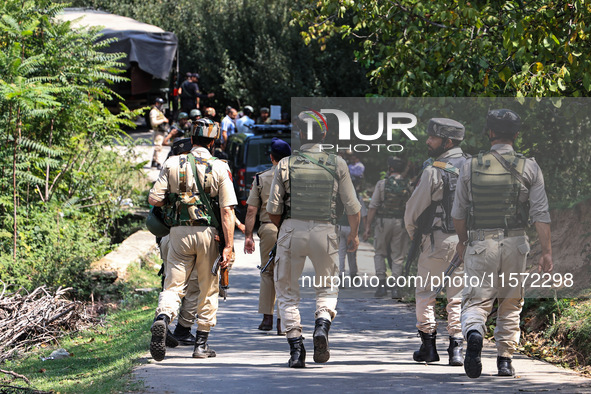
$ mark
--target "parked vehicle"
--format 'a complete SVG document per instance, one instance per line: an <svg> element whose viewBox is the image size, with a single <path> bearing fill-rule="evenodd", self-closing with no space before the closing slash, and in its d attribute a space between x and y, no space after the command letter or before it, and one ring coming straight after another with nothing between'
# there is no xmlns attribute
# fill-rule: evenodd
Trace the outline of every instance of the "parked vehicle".
<svg viewBox="0 0 591 394"><path fill-rule="evenodd" d="M234 134L228 137L228 142L226 146L226 152L229 157L228 163L231 169L235 189L238 201L238 205L236 209L236 213L239 219L243 221L246 215L246 203L256 173L266 170L272 166L269 156L270 154L270 145L274 137L280 138L291 144L291 125L257 125L252 125L249 132Z"/></svg>

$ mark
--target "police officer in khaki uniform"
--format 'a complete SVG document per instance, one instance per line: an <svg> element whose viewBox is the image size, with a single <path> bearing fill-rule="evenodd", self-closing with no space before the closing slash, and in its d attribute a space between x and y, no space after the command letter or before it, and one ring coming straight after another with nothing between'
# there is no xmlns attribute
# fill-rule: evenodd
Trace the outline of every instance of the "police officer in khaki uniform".
<svg viewBox="0 0 591 394"><path fill-rule="evenodd" d="M159 177L149 195L149 203L155 206L164 206L173 199L174 212L168 214L172 222L165 274L164 288L160 295L155 320L151 329L152 335L150 349L153 358L160 362L165 356L165 342L168 324L175 318L189 281L197 281L199 287L198 304L198 326L193 357L198 358L215 357L215 352L206 345L210 329L216 324L216 315L218 304L218 277L210 273L214 263L219 254L218 244L215 239L217 233L206 207L205 196L200 196L197 180L201 184L205 193L219 200L220 214L225 241L220 267L226 267L231 259L235 219L233 208L237 202L228 166L225 162L212 158L210 151L215 139L219 137L219 125L207 119L197 121L192 139L194 147L189 155L172 156L165 163ZM197 175L196 178L191 161L194 158Z"/></svg>
<svg viewBox="0 0 591 394"><path fill-rule="evenodd" d="M277 240L278 227L272 223L266 210L266 206L269 198L274 172L279 161L283 158L291 155L291 149L288 143L278 138L273 138L270 148L270 159L273 167L257 174L247 201L248 207L245 223L246 225L244 253L252 254L255 250L253 235L257 212L259 216L260 224L258 231L260 242L261 267L265 267L269 259L269 255ZM259 300L259 313L263 314L263 320L257 329L267 331L273 330L273 312L275 305L274 261L261 274ZM278 335L282 335L280 316L277 320L277 329Z"/></svg>
<svg viewBox="0 0 591 394"><path fill-rule="evenodd" d="M162 150L162 146L165 138L165 134L168 130L168 120L162 111L162 107L165 101L161 98L157 98L149 114L151 129L154 133L153 143L154 147L153 159L151 165L159 170L162 168L160 154Z"/></svg>
<svg viewBox="0 0 591 394"><path fill-rule="evenodd" d="M436 159L433 163L425 168L416 187L407 203L404 217L407 231L411 238L421 237L420 253L418 261L417 274L422 280L415 289L417 326L422 343L420 349L413 354L413 359L418 362L434 362L439 361L436 345L437 326L434 309L436 301L436 293L429 278L436 276L441 277L448 267L453 258L458 240L451 215L452 202L459 172L467 157L459 146L464 137L465 131L464 126L455 120L444 118L434 118L429 121L427 130L428 134L427 144L429 157ZM463 341L460 318L461 308L461 287L446 286L449 342L448 353L450 366L463 366ZM460 267L454 271L453 276L460 276L464 273Z"/></svg>
<svg viewBox="0 0 591 394"><path fill-rule="evenodd" d="M299 308L300 293L299 282L306 258L309 257L314 267L316 297L315 328L313 336L314 348L314 361L318 363L327 362L330 356L328 341L328 331L335 316L338 293L338 283L331 287L331 279L339 275L337 262L338 242L335 226L337 216L335 199L340 198L348 215L351 231L348 241L348 251L356 250L359 243L358 235L360 216L360 207L345 161L336 155L323 152L320 144L326 135L325 123L313 111L303 111L294 121L294 128L299 131L301 140L306 142L299 151L280 161L275 172L270 195L266 208L272 222L280 228L277 244L275 275L275 287L280 314L290 348L289 368L305 368L305 352ZM281 223L282 214L287 218Z"/></svg>
<svg viewBox="0 0 591 394"><path fill-rule="evenodd" d="M520 338L520 315L523 304L523 286L510 286L506 278L504 284L498 279L502 276L508 278L510 274L525 272L527 255L530 249L525 229L529 218L535 225L542 249L538 271L551 272L553 268L549 209L541 170L536 162L515 152L512 145L521 126L521 118L508 108L488 112L485 131L491 143L491 150L474 157L462 167L452 212L459 239L457 250L459 256L463 257L467 278L484 278L484 282L473 288L470 281L464 290L462 312L462 330L467 340L467 348L464 369L470 378L479 378L482 368L481 351L486 328L485 323L496 299L498 300L497 323L494 334L497 350L497 364L499 376L511 376L515 374L511 360Z"/></svg>
<svg viewBox="0 0 591 394"><path fill-rule="evenodd" d="M391 264L392 276L397 277L402 274L404 258L408 244L408 239L403 220L405 205L410 195L408 182L401 174L406 166L402 159L388 156L388 177L377 182L369 206L368 218L365 225L364 240L368 239L373 219L377 218L375 227L374 242L375 253L374 258L375 273L379 280L379 285L374 296L383 298L386 294L386 267L385 260L390 248L389 260ZM392 288L392 298L400 298L400 293L398 288Z"/></svg>

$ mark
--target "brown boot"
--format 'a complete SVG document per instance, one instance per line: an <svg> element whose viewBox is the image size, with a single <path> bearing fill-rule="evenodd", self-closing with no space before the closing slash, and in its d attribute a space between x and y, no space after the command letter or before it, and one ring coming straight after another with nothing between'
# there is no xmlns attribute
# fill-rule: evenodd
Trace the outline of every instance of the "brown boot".
<svg viewBox="0 0 591 394"><path fill-rule="evenodd" d="M271 331L273 327L273 315L264 314L263 320L262 321L258 328L259 330L266 331Z"/></svg>

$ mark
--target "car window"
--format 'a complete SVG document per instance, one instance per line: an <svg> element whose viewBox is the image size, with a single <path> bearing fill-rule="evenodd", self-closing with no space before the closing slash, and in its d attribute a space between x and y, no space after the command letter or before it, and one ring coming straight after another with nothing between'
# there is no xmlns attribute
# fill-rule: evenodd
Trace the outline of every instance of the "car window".
<svg viewBox="0 0 591 394"><path fill-rule="evenodd" d="M260 139L258 140L251 140L249 144L247 156L247 167L257 166L261 164L272 164L269 157L271 140L267 139L264 140Z"/></svg>

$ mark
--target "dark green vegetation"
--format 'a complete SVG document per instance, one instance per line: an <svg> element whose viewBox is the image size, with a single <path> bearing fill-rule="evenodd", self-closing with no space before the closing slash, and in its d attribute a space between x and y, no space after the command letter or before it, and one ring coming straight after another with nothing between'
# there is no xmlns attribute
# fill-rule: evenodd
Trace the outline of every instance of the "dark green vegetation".
<svg viewBox="0 0 591 394"><path fill-rule="evenodd" d="M57 24L52 19L61 8L46 0L26 1L7 0L0 5L0 137L3 146L0 152L0 280L31 289L39 285L76 287L85 296L89 294L89 280L84 273L90 262L110 249L117 222L125 214L121 209L121 200L140 194L131 185L138 180L140 167L116 152L104 148L113 144L119 133L119 125L129 125L134 114L124 110L117 117L107 111L101 101L112 94L106 84L118 80L118 56L100 53L101 44L95 44L96 32L81 33L72 31L68 24ZM120 139L116 142L131 149L131 143Z"/></svg>
<svg viewBox="0 0 591 394"><path fill-rule="evenodd" d="M70 2L74 6L88 6L125 16L158 26L177 35L179 42L181 77L187 71L200 73L199 87L206 92L215 92L215 99L206 101L211 104L215 102L219 113L227 105L234 105L240 109L245 105L251 105L257 108L275 103L288 110L291 97L306 96L362 96L369 92L369 85L360 64L354 62L353 47L337 38L328 40L322 44L307 46L300 36L301 28L291 23L293 9L299 9L300 5L290 0L225 0L219 1L197 0L170 0L154 2L135 0L75 0Z"/></svg>

